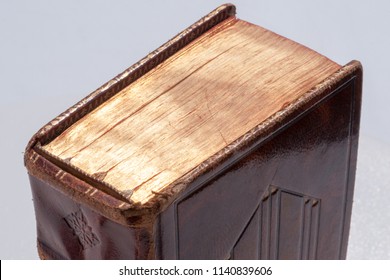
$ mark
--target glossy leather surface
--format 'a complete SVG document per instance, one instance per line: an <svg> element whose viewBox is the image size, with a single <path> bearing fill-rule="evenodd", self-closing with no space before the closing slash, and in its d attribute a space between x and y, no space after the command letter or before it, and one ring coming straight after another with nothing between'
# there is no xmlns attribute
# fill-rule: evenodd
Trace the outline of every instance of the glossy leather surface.
<svg viewBox="0 0 390 280"><path fill-rule="evenodd" d="M69 127L134 81L206 32L211 32L214 26L234 16L235 6L228 4L216 9L150 54L98 89L40 129L30 140L25 153L25 164L30 176L37 221L38 249L43 259L149 259L154 258L173 259L177 258L194 259L309 258L345 258L350 222L357 151L360 112L362 69L359 62L353 61L344 66L290 104L284 104L271 116L178 179L170 186L159 192L145 205L136 204L120 195L116 195L98 179L44 152L41 147L59 135Z"/></svg>
<svg viewBox="0 0 390 280"><path fill-rule="evenodd" d="M200 184L195 183L160 216L160 257L166 259L344 259L346 254L349 220L352 202L354 174L355 170L354 163L357 146L357 126L359 115L360 97L356 95L356 79L352 79L332 94L318 106L302 116L293 124L283 129L271 139L259 145L247 156L210 180Z"/></svg>
<svg viewBox="0 0 390 280"><path fill-rule="evenodd" d="M50 259L143 259L147 258L150 238L147 232L140 229L133 229L116 223L93 211L88 207L76 203L52 187L30 175L30 180L32 189L35 211L37 218L37 234L39 249L41 250L40 255Z"/></svg>
<svg viewBox="0 0 390 280"><path fill-rule="evenodd" d="M155 220L154 229L139 227L134 228L117 223L92 210L87 206L76 202L41 180L30 176L37 219L38 243L41 257L52 259L145 259L149 258L174 259L344 259L346 254L353 191L357 144L360 102L360 80L351 77L346 83L329 95L320 103L277 131L274 135L246 152L246 156L233 164L228 164L220 171L216 169L210 172L207 180L200 176L167 208Z"/></svg>

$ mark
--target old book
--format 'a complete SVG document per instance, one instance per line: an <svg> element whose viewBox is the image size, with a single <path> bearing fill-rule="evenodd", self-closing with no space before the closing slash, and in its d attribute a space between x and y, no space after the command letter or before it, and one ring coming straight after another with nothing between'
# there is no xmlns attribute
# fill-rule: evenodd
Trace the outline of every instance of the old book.
<svg viewBox="0 0 390 280"><path fill-rule="evenodd" d="M39 255L44 259L338 259L346 256L353 192L358 139L362 73L360 62L354 61L342 66L306 47L260 27L236 18L234 5L223 5L212 12L110 81L50 122L34 135L26 150L25 163L29 173L37 221Z"/></svg>

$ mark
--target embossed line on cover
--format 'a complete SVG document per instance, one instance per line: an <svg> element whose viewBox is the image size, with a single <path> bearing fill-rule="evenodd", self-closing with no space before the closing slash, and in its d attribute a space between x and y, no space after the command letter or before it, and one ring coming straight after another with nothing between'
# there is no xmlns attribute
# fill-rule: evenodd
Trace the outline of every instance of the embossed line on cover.
<svg viewBox="0 0 390 280"><path fill-rule="evenodd" d="M352 100L351 104L352 108L350 112L350 116L348 134L348 158L346 170L347 170L346 185L347 187L345 188L344 197L343 202L344 200L343 218L342 216L343 221L342 223L343 225L341 231L341 236L342 238L340 243L339 254L339 259L343 258L342 257L342 245L347 241L344 241L345 237L345 223L347 212L348 203L347 202L348 196L348 192L350 188L351 174L350 176L351 170L351 160L352 152L351 154L352 146L352 137L353 127L356 123L352 120L355 116L356 88L356 83L358 83L358 79L363 77L356 76L349 82L352 83L344 86L352 86L352 96L351 100Z"/></svg>
<svg viewBox="0 0 390 280"><path fill-rule="evenodd" d="M316 254L318 238L318 233L320 209L320 200L312 197L278 188L274 186L270 186L264 194L261 202L245 227L233 247L230 253L230 259L245 259L249 253L247 251L250 246L242 246L242 243L252 244L253 255L257 254L256 259L316 259ZM247 240L249 236L257 236L259 240Z"/></svg>

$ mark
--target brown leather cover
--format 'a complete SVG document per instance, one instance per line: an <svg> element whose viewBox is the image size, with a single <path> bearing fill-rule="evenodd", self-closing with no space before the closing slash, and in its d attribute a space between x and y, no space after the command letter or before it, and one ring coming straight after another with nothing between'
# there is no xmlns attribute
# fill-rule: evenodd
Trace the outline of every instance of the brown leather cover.
<svg viewBox="0 0 390 280"><path fill-rule="evenodd" d="M126 194L117 193L108 185L66 162L47 153L39 147L49 142L78 120L187 44L217 24L234 15L235 9L233 5L223 5L215 10L53 120L34 135L26 148L25 163L29 173L37 221L39 255L44 259L230 259L255 258L332 259L345 258L346 253L351 212L357 151L361 96L362 69L360 63L354 61L348 64L298 99L284 107L269 118L189 172L174 182L164 193L160 193L147 204L142 206L129 202Z"/></svg>

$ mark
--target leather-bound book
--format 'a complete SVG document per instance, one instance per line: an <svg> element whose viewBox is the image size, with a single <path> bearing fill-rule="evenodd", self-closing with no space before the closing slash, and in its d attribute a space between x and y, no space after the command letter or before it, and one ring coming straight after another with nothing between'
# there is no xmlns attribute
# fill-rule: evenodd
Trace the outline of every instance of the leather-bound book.
<svg viewBox="0 0 390 280"><path fill-rule="evenodd" d="M37 223L37 238L39 255L43 259L342 259L346 257L355 176L361 97L362 69L359 62L353 61L343 66L306 47L263 28L235 17L235 6L227 4L216 9L89 95L47 124L33 136L26 149L25 162L30 178Z"/></svg>

